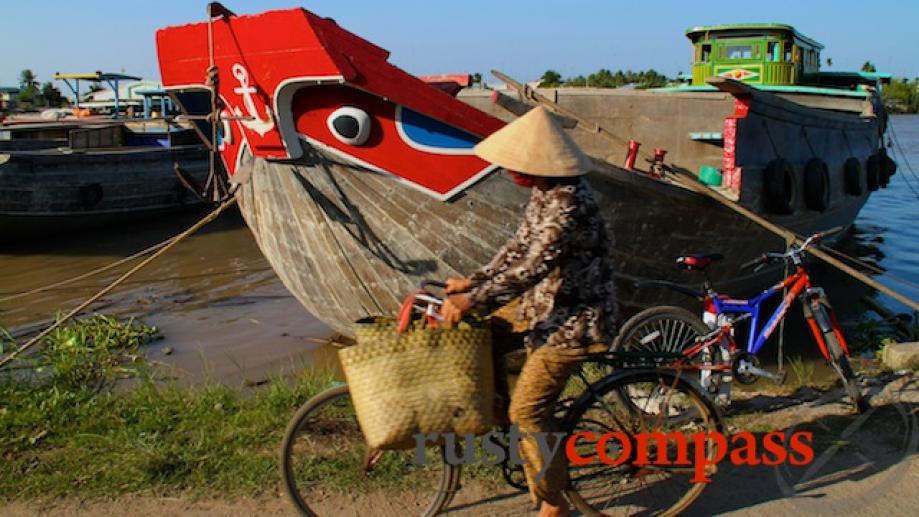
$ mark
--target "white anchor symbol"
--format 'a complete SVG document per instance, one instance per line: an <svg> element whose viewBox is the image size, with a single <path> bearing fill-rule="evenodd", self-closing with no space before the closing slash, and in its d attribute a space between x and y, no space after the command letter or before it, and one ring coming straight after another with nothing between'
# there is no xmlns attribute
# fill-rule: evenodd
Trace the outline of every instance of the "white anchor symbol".
<svg viewBox="0 0 919 517"><path fill-rule="evenodd" d="M266 119L261 119L253 98L253 93L257 92L256 88L249 85L249 78L247 70L241 64L234 64L232 68L232 72L234 76L239 82L240 86L233 89L233 91L242 97L249 118L240 119L241 124L247 128L263 136L275 126L272 113L269 107L265 106ZM233 107L234 114L238 117L243 117L242 111L237 107Z"/></svg>

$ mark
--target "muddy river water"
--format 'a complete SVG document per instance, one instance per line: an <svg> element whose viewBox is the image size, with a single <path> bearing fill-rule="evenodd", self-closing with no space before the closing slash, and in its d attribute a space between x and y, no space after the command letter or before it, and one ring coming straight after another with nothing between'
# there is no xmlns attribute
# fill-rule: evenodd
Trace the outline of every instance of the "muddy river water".
<svg viewBox="0 0 919 517"><path fill-rule="evenodd" d="M174 248L93 307L98 311L136 317L161 329L164 338L151 346L150 358L172 365L178 377L192 382L208 376L230 383L259 382L271 375L294 372L305 367L335 367L335 353L320 344L331 332L301 307L274 275L238 214L231 212ZM0 297L66 279L107 264L170 237L195 222L203 213L197 212L80 235L50 237L0 250ZM915 299L919 297L918 288L894 283L893 275L919 284L919 204L910 186L919 190L919 176L911 175L902 162L900 172L892 178L890 188L875 192L857 220L853 234L843 245L844 251L888 270L878 278ZM69 310L118 276L119 272L111 272L68 286L0 304L0 325L24 333L49 321L57 310ZM826 268L815 270L816 282L826 288L845 325L852 329L865 309L857 302L863 295L877 296L864 286ZM894 133L910 162L919 167L919 116L893 117ZM787 355L811 356L812 345L792 336L802 336L803 327L793 323L801 317L794 314L787 330ZM899 311L904 309L885 297L879 299ZM775 355L774 344L764 350L763 356Z"/></svg>
<svg viewBox="0 0 919 517"><path fill-rule="evenodd" d="M137 317L161 329L163 339L151 346L150 358L173 365L181 379L197 380L207 375L228 382L260 382L269 375L295 371L325 358L318 343L329 336L329 330L305 311L285 289L262 256L239 214L231 211L195 235L174 247L93 307L101 312ZM204 212L194 212L143 223L72 236L56 237L17 246L0 254L1 296L77 276L173 236L202 217ZM44 324L59 310L71 309L126 270L122 269L33 296L0 304L0 321L5 327L25 331Z"/></svg>

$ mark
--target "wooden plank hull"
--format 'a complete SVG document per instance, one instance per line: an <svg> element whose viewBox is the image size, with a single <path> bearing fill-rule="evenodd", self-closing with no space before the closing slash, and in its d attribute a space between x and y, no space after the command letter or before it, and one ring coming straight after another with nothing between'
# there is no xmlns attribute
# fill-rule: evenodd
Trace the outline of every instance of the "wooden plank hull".
<svg viewBox="0 0 919 517"><path fill-rule="evenodd" d="M351 322L366 315L392 313L399 306L400 298L414 288L420 279L464 275L485 263L515 230L529 194L501 174L495 173L466 191L463 196L451 202L443 203L392 178L345 162L319 151L310 149L307 161L293 165L255 159L250 180L237 192L241 211L260 247L286 287L312 313L338 332L349 333ZM782 242L758 227L704 198L667 183L608 165L588 176L615 239L615 259L621 274L620 299L626 309L676 300L664 292L637 292L631 287L633 279L657 276L690 283L698 279L676 271L673 258L682 253L719 250L728 257L712 269L713 279L726 289L741 290L752 285L762 286L762 277L736 277L738 264L767 249L781 249ZM785 221L795 232L806 233L830 226L851 224L864 199L816 215Z"/></svg>

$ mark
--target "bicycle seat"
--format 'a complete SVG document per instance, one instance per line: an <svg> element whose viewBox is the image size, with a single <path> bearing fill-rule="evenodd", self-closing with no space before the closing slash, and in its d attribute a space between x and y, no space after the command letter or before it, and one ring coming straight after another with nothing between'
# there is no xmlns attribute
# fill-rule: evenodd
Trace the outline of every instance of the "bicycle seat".
<svg viewBox="0 0 919 517"><path fill-rule="evenodd" d="M689 271L696 270L702 271L713 262L721 260L725 257L719 253L712 253L710 254L699 254L687 255L678 257L676 261L678 267Z"/></svg>

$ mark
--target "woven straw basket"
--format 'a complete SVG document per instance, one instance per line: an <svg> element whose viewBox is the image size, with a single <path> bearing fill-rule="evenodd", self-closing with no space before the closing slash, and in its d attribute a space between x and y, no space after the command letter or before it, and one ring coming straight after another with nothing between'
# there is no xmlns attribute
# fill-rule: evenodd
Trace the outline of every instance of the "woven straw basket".
<svg viewBox="0 0 919 517"><path fill-rule="evenodd" d="M368 445L373 449L406 449L415 447L414 433L468 433L481 434L488 431L493 422L494 383L490 331L487 323L461 323L452 329L429 328L421 322L414 322L406 332L398 334L396 321L388 318L365 318L355 323L357 345L340 350L339 355L358 420Z"/></svg>

